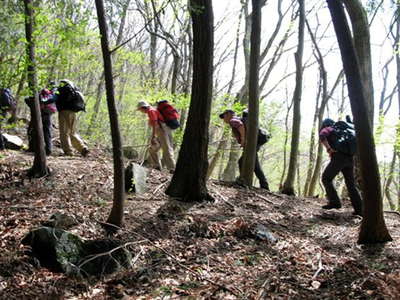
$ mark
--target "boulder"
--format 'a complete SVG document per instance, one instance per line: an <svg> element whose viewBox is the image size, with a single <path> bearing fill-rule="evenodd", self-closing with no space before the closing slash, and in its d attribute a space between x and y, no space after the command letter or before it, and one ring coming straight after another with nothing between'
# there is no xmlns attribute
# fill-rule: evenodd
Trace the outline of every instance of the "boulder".
<svg viewBox="0 0 400 300"><path fill-rule="evenodd" d="M83 247L86 255L79 263L79 268L81 272L86 274L99 276L112 273L131 266L132 257L129 251L127 251L125 247L121 246L121 242L109 239L105 239L103 240L94 240L85 242Z"/></svg>
<svg viewBox="0 0 400 300"><path fill-rule="evenodd" d="M5 147L8 149L15 150L19 150L21 149L25 146L22 139L17 136L4 133L2 135L5 142Z"/></svg>
<svg viewBox="0 0 400 300"><path fill-rule="evenodd" d="M21 242L23 245L27 245L31 247L30 255L38 259L41 265L42 266L47 268L52 271L70 273L74 271L74 266L78 264L81 259L83 251L83 246L84 242L77 236L71 233L58 228L44 227L39 228L31 231L23 238Z"/></svg>
<svg viewBox="0 0 400 300"><path fill-rule="evenodd" d="M39 260L41 266L45 267L54 272L62 272L71 275L96 276L100 276L112 273L122 268L131 266L131 262L132 258L130 253L119 241L113 240L94 240L84 241L79 237L67 231L57 228L45 227L41 227L28 233L23 239L21 243L31 247L29 254Z"/></svg>

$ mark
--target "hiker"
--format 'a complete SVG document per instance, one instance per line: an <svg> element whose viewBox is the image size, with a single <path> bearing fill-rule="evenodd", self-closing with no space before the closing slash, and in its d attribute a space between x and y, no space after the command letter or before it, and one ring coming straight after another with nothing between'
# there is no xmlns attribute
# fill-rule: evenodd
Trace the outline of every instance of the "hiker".
<svg viewBox="0 0 400 300"><path fill-rule="evenodd" d="M61 147L67 156L72 156L72 146L83 156L86 157L89 152L88 148L77 132L77 112L81 111L85 111L85 103L82 95L71 81L65 79L61 80L56 93L56 104L58 112Z"/></svg>
<svg viewBox="0 0 400 300"><path fill-rule="evenodd" d="M5 149L5 141L3 137L2 132L3 125L6 121L7 115L9 112L12 116L15 112L16 108L16 103L11 91L9 88L1 88L0 91L0 151Z"/></svg>
<svg viewBox="0 0 400 300"><path fill-rule="evenodd" d="M222 113L218 116L225 121L225 123L229 124L232 130L232 133L236 140L244 149L246 140L246 121L236 116L234 110L227 109ZM256 151L256 158L255 163L254 172L259 181L260 187L269 191L269 186L266 178L262 170L259 160L258 156L258 152L263 144L267 142L268 138L266 139L262 136L266 133L262 133L259 128ZM239 170L241 171L241 167L243 159L243 153L238 162L239 166Z"/></svg>
<svg viewBox="0 0 400 300"><path fill-rule="evenodd" d="M51 155L52 151L52 116L57 110L55 102L55 96L52 90L47 88L43 88L39 93L39 98L40 108L42 123L43 133L45 144L45 149L46 155ZM31 119L29 123L28 130L28 152L35 152L35 149L37 141L37 137L34 131L34 126L32 116L32 112L34 108L34 97L28 97L24 99L31 111Z"/></svg>
<svg viewBox="0 0 400 300"><path fill-rule="evenodd" d="M328 165L325 169L322 175L322 180L327 196L328 204L321 207L324 209L337 209L341 208L341 201L333 184L333 180L339 172L342 172L352 205L354 210L353 215L362 215L362 201L359 193L355 186L354 171L354 164L353 157L356 150L355 136L352 132L353 130L350 125L343 121L335 122L330 118L323 120L321 129L319 134L320 138L320 141L326 149L330 157L330 161Z"/></svg>
<svg viewBox="0 0 400 300"><path fill-rule="evenodd" d="M137 109L143 113L147 114L148 118L149 124L152 130L152 133L150 141L149 154L150 163L156 168L160 170L162 169L162 165L160 159L158 155L158 151L162 148L163 156L162 160L165 164L166 168L171 172L173 172L175 168L174 154L172 144L169 137L169 133L170 129L168 127L165 123L165 119L158 110L152 107L145 101L140 101L137 106Z"/></svg>
<svg viewBox="0 0 400 300"><path fill-rule="evenodd" d="M174 144L172 132L180 127L179 117L180 118L179 114L175 108L170 104L168 100L162 99L164 100L161 100L157 101L157 109L161 114L164 119L166 126L166 130L168 137L170 145L174 148ZM163 166L166 166L166 162L163 158L161 161Z"/></svg>

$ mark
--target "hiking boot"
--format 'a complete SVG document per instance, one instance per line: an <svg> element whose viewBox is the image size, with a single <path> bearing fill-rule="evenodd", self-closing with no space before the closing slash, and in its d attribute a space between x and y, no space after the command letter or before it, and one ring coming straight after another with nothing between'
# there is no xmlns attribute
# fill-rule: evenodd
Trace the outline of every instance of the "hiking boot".
<svg viewBox="0 0 400 300"><path fill-rule="evenodd" d="M326 205L322 206L322 209L330 210L331 209L339 209L341 208L341 204L340 203L334 204L336 203L329 203Z"/></svg>
<svg viewBox="0 0 400 300"><path fill-rule="evenodd" d="M262 189L266 189L264 190L270 191L268 183L260 183L260 188Z"/></svg>
<svg viewBox="0 0 400 300"><path fill-rule="evenodd" d="M87 157L89 153L89 152L88 148L83 148L82 152L81 150L81 154L83 157Z"/></svg>

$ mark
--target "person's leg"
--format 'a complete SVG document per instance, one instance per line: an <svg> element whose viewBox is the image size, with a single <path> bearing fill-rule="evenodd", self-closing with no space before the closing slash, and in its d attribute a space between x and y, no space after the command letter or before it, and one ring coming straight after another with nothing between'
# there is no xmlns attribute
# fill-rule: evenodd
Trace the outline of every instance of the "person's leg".
<svg viewBox="0 0 400 300"><path fill-rule="evenodd" d="M5 143L3 139L2 132L2 116L0 113L0 150L4 150L5 148Z"/></svg>
<svg viewBox="0 0 400 300"><path fill-rule="evenodd" d="M330 162L324 171L322 175L322 182L325 188L326 193L328 201L328 205L322 207L326 209L335 208L341 208L341 202L339 198L336 190L333 183L333 180L343 167L343 163L341 157L338 153L334 153L332 157Z"/></svg>
<svg viewBox="0 0 400 300"><path fill-rule="evenodd" d="M168 169L169 170L173 170L175 169L175 165L174 154L172 146L169 141L168 135L167 134L167 130L165 129L166 125L162 124L161 128L156 129L156 134L160 142L161 147L163 152L163 158Z"/></svg>
<svg viewBox="0 0 400 300"><path fill-rule="evenodd" d="M348 191L351 202L354 210L354 214L361 215L362 215L362 201L359 193L357 189L355 184L354 173L354 166L352 161L350 162L348 166L342 169L342 173L344 177L346 186Z"/></svg>
<svg viewBox="0 0 400 300"><path fill-rule="evenodd" d="M80 153L85 156L86 156L87 152L88 151L86 146L81 138L77 133L77 122L76 113L72 111L68 111L68 116L70 132L70 137L72 144L73 147Z"/></svg>
<svg viewBox="0 0 400 300"><path fill-rule="evenodd" d="M70 131L68 123L68 111L63 110L58 112L59 120L59 131L60 137L61 147L66 155L72 155L72 148L70 139L69 134Z"/></svg>
<svg viewBox="0 0 400 300"><path fill-rule="evenodd" d="M45 147L46 155L50 155L52 150L52 145L51 124L51 115L47 113L42 113L42 121L43 131L45 143Z"/></svg>
<svg viewBox="0 0 400 300"><path fill-rule="evenodd" d="M165 126L162 127L165 132L169 144L172 149L172 153L174 153L173 150L174 152L173 142L172 129L165 125ZM163 167L167 167L168 169L168 159L163 152L162 158L161 160ZM175 155L171 156L174 157L174 156Z"/></svg>
<svg viewBox="0 0 400 300"><path fill-rule="evenodd" d="M158 153L161 148L160 144L157 140L157 143L153 144L151 144L148 150L149 155L148 158L150 165L154 168L159 169L157 170L162 170L162 166L160 158L158 154Z"/></svg>
<svg viewBox="0 0 400 300"><path fill-rule="evenodd" d="M254 170L255 174L259 181L260 185L260 187L265 189L269 190L269 186L266 178L264 174L259 161L258 154L259 147L257 147L256 158L255 162L255 166Z"/></svg>

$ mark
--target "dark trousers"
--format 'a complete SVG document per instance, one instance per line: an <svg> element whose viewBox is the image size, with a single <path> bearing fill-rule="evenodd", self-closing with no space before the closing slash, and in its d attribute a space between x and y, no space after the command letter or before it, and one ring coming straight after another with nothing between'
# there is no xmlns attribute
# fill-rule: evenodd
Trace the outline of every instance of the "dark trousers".
<svg viewBox="0 0 400 300"><path fill-rule="evenodd" d="M2 124L4 121L6 116L0 109L0 150L4 150L5 148L5 143L4 139L2 135Z"/></svg>
<svg viewBox="0 0 400 300"><path fill-rule="evenodd" d="M43 135L44 135L45 145L45 150L47 155L51 154L52 148L52 125L51 114L46 113L42 113L41 115L42 119ZM37 137L34 131L34 128L32 120L31 120L29 124L28 130L29 150L30 151L34 152L35 150Z"/></svg>
<svg viewBox="0 0 400 300"><path fill-rule="evenodd" d="M322 181L325 188L328 200L330 204L336 205L340 205L341 201L333 184L333 180L339 172L342 172L349 195L351 202L355 212L360 213L362 212L362 201L359 193L355 185L354 172L354 166L353 157L343 154L339 152L335 152L332 156L330 162L324 171L322 175Z"/></svg>
<svg viewBox="0 0 400 300"><path fill-rule="evenodd" d="M255 163L254 172L259 181L260 185L261 188L265 188L269 190L269 186L266 178L262 170L259 160L258 155L258 151L259 151L261 146L257 146L256 151L256 158ZM241 167L243 159L243 153L242 155L238 161L239 166L239 170L241 170Z"/></svg>

